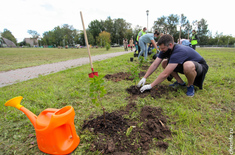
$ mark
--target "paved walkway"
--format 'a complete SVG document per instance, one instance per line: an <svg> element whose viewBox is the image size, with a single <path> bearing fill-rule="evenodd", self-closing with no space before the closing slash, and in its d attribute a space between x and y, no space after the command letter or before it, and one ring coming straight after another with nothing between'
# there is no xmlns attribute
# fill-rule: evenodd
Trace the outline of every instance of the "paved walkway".
<svg viewBox="0 0 235 155"><path fill-rule="evenodd" d="M48 64L37 66L19 69L14 70L0 73L0 87L2 87L16 83L24 81L31 79L36 78L40 75L46 75L68 69L69 68L75 67L90 63L88 57L84 57L86 58L81 58L65 61L60 62L56 63ZM127 52L122 52L112 53L100 55L93 56L91 57L92 61L92 62L97 61L98 61L113 57L118 56L132 52L134 51L129 51Z"/></svg>

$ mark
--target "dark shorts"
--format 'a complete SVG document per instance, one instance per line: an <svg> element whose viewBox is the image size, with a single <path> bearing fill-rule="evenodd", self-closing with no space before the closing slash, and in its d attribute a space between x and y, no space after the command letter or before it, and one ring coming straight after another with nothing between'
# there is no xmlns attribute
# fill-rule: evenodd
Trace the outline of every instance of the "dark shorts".
<svg viewBox="0 0 235 155"><path fill-rule="evenodd" d="M194 81L194 85L198 86L200 90L201 89L203 88L203 82L205 78L207 72L209 68L209 67L204 59L203 59L199 62L192 61L194 64L196 69L197 75ZM184 65L180 64L173 70L176 72L178 72L184 74L183 70L183 66Z"/></svg>
<svg viewBox="0 0 235 155"><path fill-rule="evenodd" d="M199 62L192 61L194 64L196 69L197 75L198 76L200 76L203 72L203 68L202 64L198 63ZM183 64L178 64L176 68L173 70L176 72L180 72L178 73L184 74L183 69Z"/></svg>

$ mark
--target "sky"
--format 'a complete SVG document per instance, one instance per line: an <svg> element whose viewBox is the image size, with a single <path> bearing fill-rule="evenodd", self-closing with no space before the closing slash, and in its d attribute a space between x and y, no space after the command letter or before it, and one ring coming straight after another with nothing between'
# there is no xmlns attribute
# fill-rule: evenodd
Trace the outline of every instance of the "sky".
<svg viewBox="0 0 235 155"><path fill-rule="evenodd" d="M155 1L151 0L147 1L132 0L120 0L116 1L108 0L62 0L64 1L56 0L2 0L0 3L0 13L1 17L0 22L0 32L3 32L4 28L10 30L18 42L22 42L24 38L28 38L32 36L26 31L31 30L37 31L42 38L44 32L53 30L56 27L65 24L71 25L76 29L83 30L80 13L82 12L86 29L92 20L106 20L110 15L111 19L123 18L126 22L131 23L133 28L138 25L143 27L147 27L149 31L153 25L154 21L163 16L168 16L171 14L178 14L176 15L184 14L191 24L196 20L200 21L203 17L207 22L208 28L214 36L216 32L221 33L224 35L230 35L235 36L234 20L234 12L233 14L234 6L232 0L215 1L209 0L193 0L189 1L185 0L169 0ZM149 10L149 14L147 18L146 11Z"/></svg>

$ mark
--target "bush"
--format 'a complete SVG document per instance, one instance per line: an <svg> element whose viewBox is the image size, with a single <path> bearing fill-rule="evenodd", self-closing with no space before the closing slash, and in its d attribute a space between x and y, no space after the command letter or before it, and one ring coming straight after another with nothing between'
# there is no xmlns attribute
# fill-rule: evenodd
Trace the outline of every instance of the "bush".
<svg viewBox="0 0 235 155"><path fill-rule="evenodd" d="M108 43L107 42L105 46L107 51L110 49L110 44Z"/></svg>

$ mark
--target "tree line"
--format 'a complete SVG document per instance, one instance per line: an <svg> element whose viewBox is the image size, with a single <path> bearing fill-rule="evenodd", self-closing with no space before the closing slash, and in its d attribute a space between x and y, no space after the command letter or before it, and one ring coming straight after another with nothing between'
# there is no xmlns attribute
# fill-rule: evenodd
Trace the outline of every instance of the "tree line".
<svg viewBox="0 0 235 155"><path fill-rule="evenodd" d="M221 32L219 35L218 31L213 37L211 32L208 29L208 25L206 20L202 18L200 21L195 20L191 24L184 14L178 15L172 14L168 16L163 16L157 19L152 27L153 30L157 30L161 33L166 33L172 35L176 43L179 38L183 38L187 39L190 38L192 30L196 30L199 40L199 45L234 45L235 41L234 37L230 35L223 35ZM89 42L89 44L94 45L105 46L106 43L113 44L123 44L123 39L127 38L129 41L132 37L135 41L138 32L144 28L138 25L134 28L131 27L131 23L126 22L123 18L113 19L109 17L105 20L94 20L90 22L86 31ZM75 29L72 25L64 24L65 25L55 27L53 30L47 31L42 34L42 38L37 32L38 31L28 30L28 33L32 35L32 38L39 38L39 45L65 46L66 45L73 46L77 44L85 45L84 33L83 30L79 30ZM16 40L9 30L4 29L2 36L16 43ZM22 42L17 45L22 45L26 43Z"/></svg>

